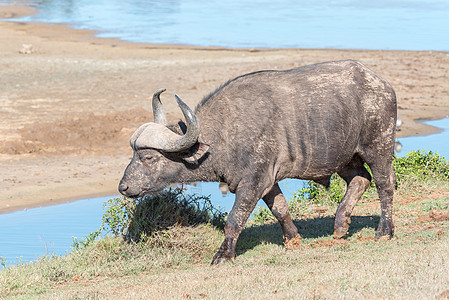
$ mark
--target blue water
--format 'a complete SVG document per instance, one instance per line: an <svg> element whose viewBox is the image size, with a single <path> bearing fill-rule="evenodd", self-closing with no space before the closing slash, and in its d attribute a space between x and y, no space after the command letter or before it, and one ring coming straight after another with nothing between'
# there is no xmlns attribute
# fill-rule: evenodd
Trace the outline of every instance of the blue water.
<svg viewBox="0 0 449 300"><path fill-rule="evenodd" d="M223 211L230 211L234 203L235 195L229 192L223 193L220 191L218 182L199 182L194 185L187 185L186 188L187 192L193 194L209 195L215 207L219 208ZM286 179L278 183L286 199L291 199L296 191L304 185L303 181L294 179ZM258 204L260 206L266 206L261 199Z"/></svg>
<svg viewBox="0 0 449 300"><path fill-rule="evenodd" d="M31 261L48 254L62 255L68 252L72 244L72 237L76 237L80 238L101 227L101 217L103 214L103 203L108 199L104 198L96 198L77 201L64 204L25 210L4 214L0 214L0 255L6 262L9 265L17 263L20 259L23 261Z"/></svg>
<svg viewBox="0 0 449 300"><path fill-rule="evenodd" d="M43 255L50 254L62 255L68 252L72 244L72 237L81 238L100 227L103 213L103 204L108 198L98 198L77 201L59 205L31 209L5 214L0 214L0 255L6 260L9 265L17 263L17 259L21 257L23 261L31 261ZM420 149L436 151L449 159L449 118L425 123L444 129L440 133L431 135L402 138L398 140L402 145L402 149L398 156L404 155L410 151ZM188 192L210 195L214 205L221 207L225 211L231 210L234 200L234 195L229 193L224 195L218 190L218 183L199 183L195 186L188 186ZM296 190L302 186L302 182L298 180L284 180L279 184L287 199L291 198Z"/></svg>
<svg viewBox="0 0 449 300"><path fill-rule="evenodd" d="M99 30L98 36L119 38L128 41L161 44L175 44L245 48L326 48L349 49L410 50L432 50L449 51L449 0L379 0L375 1L363 0L244 0L129 0L125 1L109 0L29 0L41 13L19 20L59 23L69 23L76 28ZM0 0L0 4L13 4L17 1Z"/></svg>
<svg viewBox="0 0 449 300"><path fill-rule="evenodd" d="M406 154L411 151L420 149L430 151L437 152L448 160L449 160L449 118L443 118L445 119L430 121L422 121L422 123L428 124L442 129L440 133L428 135L402 138L396 140L401 143L402 147L401 151L395 154L400 157Z"/></svg>

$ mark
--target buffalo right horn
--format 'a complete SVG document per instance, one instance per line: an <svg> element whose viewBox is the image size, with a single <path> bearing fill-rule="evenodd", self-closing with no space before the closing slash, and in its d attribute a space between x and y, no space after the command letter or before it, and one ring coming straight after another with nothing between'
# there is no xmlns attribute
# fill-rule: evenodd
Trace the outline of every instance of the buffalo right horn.
<svg viewBox="0 0 449 300"><path fill-rule="evenodd" d="M131 144L134 150L140 149L152 148L168 152L180 152L188 149L196 143L199 137L200 131L199 123L193 111L175 94L175 98L186 119L187 130L185 134L180 136L172 131L162 124L154 122L147 123L141 126L133 135L131 139Z"/></svg>
<svg viewBox="0 0 449 300"><path fill-rule="evenodd" d="M158 89L153 95L152 103L154 119L154 122L159 124L166 125L168 124L165 112L160 99L160 94L166 91L165 87L162 89Z"/></svg>

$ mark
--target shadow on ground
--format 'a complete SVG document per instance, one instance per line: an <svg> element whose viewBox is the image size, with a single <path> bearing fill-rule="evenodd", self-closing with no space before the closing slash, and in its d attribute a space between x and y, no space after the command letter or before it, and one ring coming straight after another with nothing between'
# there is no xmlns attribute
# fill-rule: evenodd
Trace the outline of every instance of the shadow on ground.
<svg viewBox="0 0 449 300"><path fill-rule="evenodd" d="M278 222L273 224L255 225L244 230L239 237L236 247L237 256L261 244L272 244L283 245L283 237L281 227ZM333 235L334 217L332 216L327 216L310 219L296 220L294 222L302 238L325 238ZM373 228L375 231L380 218L379 216L352 216L350 227L348 233L344 238L349 238L356 234L364 228Z"/></svg>

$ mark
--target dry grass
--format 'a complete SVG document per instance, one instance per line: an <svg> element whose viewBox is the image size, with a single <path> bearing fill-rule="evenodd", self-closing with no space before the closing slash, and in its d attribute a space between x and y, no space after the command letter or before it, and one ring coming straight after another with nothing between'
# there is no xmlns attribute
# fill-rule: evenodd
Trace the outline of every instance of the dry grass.
<svg viewBox="0 0 449 300"><path fill-rule="evenodd" d="M245 299L289 298L302 299L380 298L401 299L434 299L440 295L444 298L449 288L449 221L422 220L420 216L429 214L433 209L449 210L449 186L430 193L416 196L398 195L395 208L396 237L388 241L373 241L374 231L378 221L379 204L376 199L360 203L355 210L348 238L341 241L332 240L332 227L333 217L331 212L307 215L295 221L303 237L303 247L294 251L284 249L279 224L249 225L242 234L237 247L238 256L234 263L210 268L209 263L222 238L222 233L210 226L202 226L195 228L174 228L167 234L171 235L170 244L159 248L149 248L124 243L118 238L98 241L96 245L64 258L56 258L32 265L15 267L0 273L1 295L16 298L62 299ZM12 287L22 282L22 287Z"/></svg>

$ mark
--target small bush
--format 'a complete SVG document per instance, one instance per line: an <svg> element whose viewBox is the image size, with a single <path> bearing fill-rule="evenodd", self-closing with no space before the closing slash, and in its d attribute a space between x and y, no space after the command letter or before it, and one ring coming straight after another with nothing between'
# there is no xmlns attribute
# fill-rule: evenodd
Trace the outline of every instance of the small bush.
<svg viewBox="0 0 449 300"><path fill-rule="evenodd" d="M405 184L410 185L419 182L421 183L430 180L435 180L449 181L449 162L443 157L438 154L431 151L427 152L420 150L408 152L405 156L393 160L393 166L397 177L396 188L400 187Z"/></svg>
<svg viewBox="0 0 449 300"><path fill-rule="evenodd" d="M209 197L193 195L187 195L179 188L175 189L170 189L156 195L148 195L134 200L124 197L109 199L106 204L107 209L103 217L103 227L116 235L122 235L127 241L139 242L147 239L155 233L169 228L175 225L188 226L195 226L199 224L211 224L220 228L224 228L226 214L213 207Z"/></svg>

